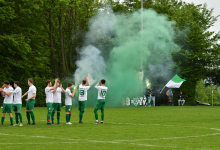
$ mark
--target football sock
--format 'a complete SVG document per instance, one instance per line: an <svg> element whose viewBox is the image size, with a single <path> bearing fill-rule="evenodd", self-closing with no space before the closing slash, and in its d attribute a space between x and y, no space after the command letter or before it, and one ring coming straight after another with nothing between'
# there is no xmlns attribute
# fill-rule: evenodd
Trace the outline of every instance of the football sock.
<svg viewBox="0 0 220 150"><path fill-rule="evenodd" d="M1 124L3 125L5 117L2 117L1 120Z"/></svg>
<svg viewBox="0 0 220 150"><path fill-rule="evenodd" d="M66 123L70 122L69 121L69 114L66 114Z"/></svg>
<svg viewBox="0 0 220 150"><path fill-rule="evenodd" d="M20 123L22 123L22 116L20 111L18 114L18 115L20 119Z"/></svg>
<svg viewBox="0 0 220 150"><path fill-rule="evenodd" d="M79 118L79 123L82 123L82 120L84 111L80 111Z"/></svg>
<svg viewBox="0 0 220 150"><path fill-rule="evenodd" d="M16 124L18 124L18 113L16 111L15 114Z"/></svg>
<svg viewBox="0 0 220 150"><path fill-rule="evenodd" d="M50 123L51 113L52 112L48 112L47 115L47 123Z"/></svg>
<svg viewBox="0 0 220 150"><path fill-rule="evenodd" d="M35 117L33 111L30 111L30 114L33 122L35 125Z"/></svg>
<svg viewBox="0 0 220 150"><path fill-rule="evenodd" d="M101 110L101 121L104 121L104 110Z"/></svg>
<svg viewBox="0 0 220 150"><path fill-rule="evenodd" d="M13 117L10 118L11 125L13 125Z"/></svg>
<svg viewBox="0 0 220 150"><path fill-rule="evenodd" d="M55 112L52 112L51 118L52 120L52 124L54 124L54 116Z"/></svg>
<svg viewBox="0 0 220 150"><path fill-rule="evenodd" d="M60 123L60 112L57 112L57 123Z"/></svg>
<svg viewBox="0 0 220 150"><path fill-rule="evenodd" d="M97 109L94 109L95 117L96 120L98 120L98 116Z"/></svg>
<svg viewBox="0 0 220 150"><path fill-rule="evenodd" d="M30 124L30 112L26 112L27 119L29 124Z"/></svg>
<svg viewBox="0 0 220 150"><path fill-rule="evenodd" d="M71 114L69 114L69 121L70 123L71 115Z"/></svg>

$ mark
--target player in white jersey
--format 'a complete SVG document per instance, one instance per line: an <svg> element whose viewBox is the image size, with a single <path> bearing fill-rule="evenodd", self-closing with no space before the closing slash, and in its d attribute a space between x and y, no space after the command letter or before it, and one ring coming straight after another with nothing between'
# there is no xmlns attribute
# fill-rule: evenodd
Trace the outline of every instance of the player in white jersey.
<svg viewBox="0 0 220 150"><path fill-rule="evenodd" d="M57 86L58 86L53 92L53 111L51 116L52 122L53 125L54 123L54 115L56 110L57 112L57 124L62 124L60 123L60 119L61 103L61 94L64 93L65 93L65 91L62 86L63 85L58 83L60 82L58 79Z"/></svg>
<svg viewBox="0 0 220 150"><path fill-rule="evenodd" d="M31 125L30 122L30 117L31 117L33 122L32 125L35 125L35 117L33 112L35 103L36 93L37 89L36 88L33 84L33 79L29 78L31 79L28 79L29 90L22 96L22 98L27 95L28 95L28 98L24 101L26 101L26 115L28 120L28 124L26 125Z"/></svg>
<svg viewBox="0 0 220 150"><path fill-rule="evenodd" d="M17 81L15 81L14 84L15 90L12 92L14 97L13 104L13 109L15 113L16 124L13 126L18 125L19 125L18 122L19 124L18 118L20 118L20 126L23 126L22 121L21 109L22 107L22 100L21 98L22 94L22 90L19 86L19 82Z"/></svg>
<svg viewBox="0 0 220 150"><path fill-rule="evenodd" d="M53 110L53 89L54 91L57 87L57 85L58 79L55 79L55 83L53 87L52 88L52 84L50 80L47 80L46 83L47 87L45 89L46 98L47 112L48 110L47 117L47 125L52 125L50 122L51 114Z"/></svg>
<svg viewBox="0 0 220 150"><path fill-rule="evenodd" d="M10 86L10 82L9 81L5 81L3 86L4 88L5 89L0 88L1 93L3 97L5 97L4 99L2 112L1 125L2 127L4 122L5 116L6 115L4 114L9 113L11 125L9 126L13 126L13 122L12 109L13 93L12 94L13 90L14 89Z"/></svg>
<svg viewBox="0 0 220 150"><path fill-rule="evenodd" d="M86 75L85 78L81 83L81 85L79 85L79 99L78 97L79 103L79 124L83 124L82 119L83 118L83 114L85 110L87 98L87 92L88 90L91 86L88 80L88 78ZM89 86L86 86L86 85L87 81Z"/></svg>
<svg viewBox="0 0 220 150"><path fill-rule="evenodd" d="M65 99L65 103L66 117L66 124L73 124L70 122L72 107L72 98L73 98L75 93L77 89L75 88L71 94L71 90L73 83L69 82L68 85L67 89L65 91L66 98Z"/></svg>
<svg viewBox="0 0 220 150"><path fill-rule="evenodd" d="M95 85L95 88L98 89L98 99L96 103L95 110L94 108L95 117L96 121L95 124L98 124L98 115L97 111L100 110L101 110L102 115L101 116L101 124L103 124L104 118L105 101L105 97L108 89L105 85L106 81L103 79L101 79L100 82Z"/></svg>

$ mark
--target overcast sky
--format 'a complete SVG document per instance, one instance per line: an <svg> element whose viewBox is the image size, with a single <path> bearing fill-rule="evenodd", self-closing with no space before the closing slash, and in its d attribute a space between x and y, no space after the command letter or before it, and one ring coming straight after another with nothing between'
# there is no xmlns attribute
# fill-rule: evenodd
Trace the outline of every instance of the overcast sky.
<svg viewBox="0 0 220 150"><path fill-rule="evenodd" d="M214 10L213 15L215 16L220 15L220 8L219 10L220 6L220 0L182 0L188 3L193 3L197 5L206 3L208 8L214 8ZM218 20L212 28L210 28L210 32L211 31L219 32L220 30L220 18L219 16ZM120 0L121 2L125 0Z"/></svg>
<svg viewBox="0 0 220 150"><path fill-rule="evenodd" d="M214 10L213 15L215 16L220 15L220 8L219 10L220 4L220 0L182 0L188 3L192 3L192 2L197 5L199 4L203 4L206 3L208 8L214 8ZM212 31L219 32L220 30L220 17L219 17L217 22L215 24L210 30Z"/></svg>

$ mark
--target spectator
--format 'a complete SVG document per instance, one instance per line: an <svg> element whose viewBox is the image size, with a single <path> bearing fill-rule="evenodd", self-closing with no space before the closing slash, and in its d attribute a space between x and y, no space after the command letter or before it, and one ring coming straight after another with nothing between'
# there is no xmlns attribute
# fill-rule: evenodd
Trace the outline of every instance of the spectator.
<svg viewBox="0 0 220 150"><path fill-rule="evenodd" d="M183 106L185 102L184 96L181 91L180 94L178 96L178 103L179 107L182 102L182 106Z"/></svg>
<svg viewBox="0 0 220 150"><path fill-rule="evenodd" d="M155 106L155 96L156 92L154 88L153 89L151 92L151 97L152 95L151 99L153 103L153 106Z"/></svg>
<svg viewBox="0 0 220 150"><path fill-rule="evenodd" d="M173 106L173 94L171 89L169 89L166 93L166 94L168 97L169 106Z"/></svg>

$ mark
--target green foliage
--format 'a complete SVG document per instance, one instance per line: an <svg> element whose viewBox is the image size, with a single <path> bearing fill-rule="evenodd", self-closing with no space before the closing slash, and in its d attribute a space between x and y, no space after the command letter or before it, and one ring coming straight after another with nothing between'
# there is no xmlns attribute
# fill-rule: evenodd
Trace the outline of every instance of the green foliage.
<svg viewBox="0 0 220 150"><path fill-rule="evenodd" d="M199 81L196 87L196 90L195 99L199 100L201 102L212 104L212 95L213 97L213 104L215 105L219 105L220 103L220 93L219 89L214 87L215 86L206 86L204 82L203 81ZM213 91L213 96L212 93L212 89Z"/></svg>
<svg viewBox="0 0 220 150"><path fill-rule="evenodd" d="M0 75L1 83L5 80L14 81L19 80L24 91L28 89L27 79L33 77L37 86L38 91L37 98L37 106L45 106L44 84L45 80L57 77L64 79L73 74L76 68L74 62L80 58L79 50L83 45L90 44L85 42L85 37L88 30L89 21L99 10L99 8L109 8L110 5L119 18L121 14L129 14L141 8L141 0L126 0L123 4L114 1L82 0L49 0L45 1L41 0L36 0L32 1L26 0L0 0L0 67L2 71ZM206 5L201 5L189 4L182 1L174 0L144 0L144 9L153 8L158 14L166 14L169 21L175 21L175 43L181 47L181 51L172 54L175 66L174 68L167 64L169 60L166 52L156 53L158 60L153 59L152 54L148 58L150 62L155 62L155 64L163 64L164 70L159 71L152 76L148 76L154 85L162 86L168 81L168 77L177 73L182 77L184 77L188 80L182 85L181 89L186 95L188 105L194 103L194 97L197 92L196 85L198 81L205 80L207 84L211 84L220 85L219 75L220 57L220 44L217 42L220 38L219 33L212 32L208 30L217 21L217 16L212 15L213 9L208 9ZM102 39L92 44L99 48L107 61L110 51L117 43L114 36L110 37L98 31L99 35L103 35ZM203 97L205 102L208 98L201 93L201 98ZM145 68L148 73L150 68Z"/></svg>

